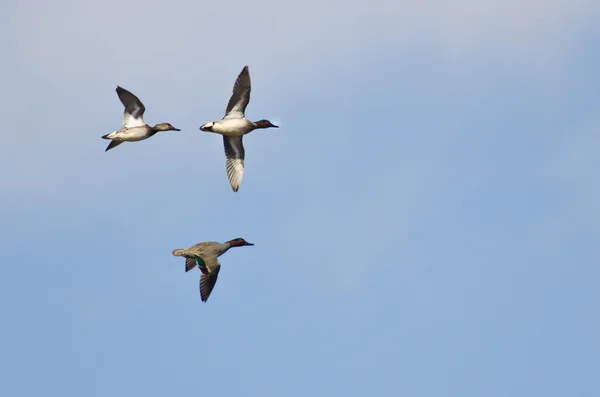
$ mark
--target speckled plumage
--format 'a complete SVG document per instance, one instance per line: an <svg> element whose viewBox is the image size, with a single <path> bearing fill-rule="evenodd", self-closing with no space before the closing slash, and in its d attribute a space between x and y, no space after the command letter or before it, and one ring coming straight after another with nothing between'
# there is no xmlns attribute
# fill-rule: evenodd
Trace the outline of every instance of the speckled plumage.
<svg viewBox="0 0 600 397"><path fill-rule="evenodd" d="M200 285L200 293L202 302L206 302L212 291L217 280L221 265L217 258L227 252L231 247L250 246L254 245L241 238L237 238L224 243L212 242L202 242L184 249L176 249L172 252L174 256L182 256L186 258L185 267L185 271L187 272L198 266L201 272Z"/></svg>

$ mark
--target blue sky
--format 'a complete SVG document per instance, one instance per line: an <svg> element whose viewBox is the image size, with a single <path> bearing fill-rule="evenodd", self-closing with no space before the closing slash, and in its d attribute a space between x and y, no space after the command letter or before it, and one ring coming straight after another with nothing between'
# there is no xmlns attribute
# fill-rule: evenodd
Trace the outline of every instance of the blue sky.
<svg viewBox="0 0 600 397"><path fill-rule="evenodd" d="M0 158L0 230L1 394L15 396L198 395L495 396L598 396L599 361L600 191L597 174L600 164L599 3L590 1L438 1L302 2L293 5L270 1L201 4L187 0L160 2L110 0L89 4L68 0L19 2L10 0L0 5L3 63L3 142ZM247 117L270 119L281 128L255 131L245 139L246 171L239 193L232 192L227 179L221 138L198 131L198 126L222 117L235 78L247 63L254 87ZM122 108L114 90L118 84L132 91L145 103L148 123L169 122L182 130L104 152L107 143L99 137L120 127ZM170 252L202 241L224 241L240 236L257 245L232 250L222 257L220 278L207 304L200 302L197 271L184 273L184 261Z"/></svg>

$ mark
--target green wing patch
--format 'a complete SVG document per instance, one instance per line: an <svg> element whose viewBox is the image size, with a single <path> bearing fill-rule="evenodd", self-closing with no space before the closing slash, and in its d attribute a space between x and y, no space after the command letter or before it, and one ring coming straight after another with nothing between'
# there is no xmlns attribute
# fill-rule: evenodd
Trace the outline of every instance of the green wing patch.
<svg viewBox="0 0 600 397"><path fill-rule="evenodd" d="M196 255L194 255L195 258L198 266L202 273L204 274L208 274L209 272L209 270L205 262L200 256Z"/></svg>

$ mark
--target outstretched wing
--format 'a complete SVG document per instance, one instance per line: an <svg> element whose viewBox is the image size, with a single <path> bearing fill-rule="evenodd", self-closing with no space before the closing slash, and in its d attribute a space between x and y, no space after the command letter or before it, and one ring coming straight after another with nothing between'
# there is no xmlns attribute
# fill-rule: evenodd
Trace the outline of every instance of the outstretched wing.
<svg viewBox="0 0 600 397"><path fill-rule="evenodd" d="M198 265L202 273L200 280L200 293L202 302L206 302L208 299L217 281L218 276L220 269L220 265L218 261L214 267L202 266L198 262Z"/></svg>
<svg viewBox="0 0 600 397"><path fill-rule="evenodd" d="M130 128L142 126L146 124L143 118L143 115L145 111L145 107L141 101L133 94L127 90L123 88L118 86L116 91L122 103L125 107L123 118L123 128Z"/></svg>
<svg viewBox="0 0 600 397"><path fill-rule="evenodd" d="M231 137L223 136L223 139L226 157L226 168L228 177L232 188L234 192L237 192L242 181L244 170L244 165L245 151L243 146L242 137Z"/></svg>
<svg viewBox="0 0 600 397"><path fill-rule="evenodd" d="M232 96L231 96L227 106L224 119L233 118L245 118L245 111L250 99L251 85L248 66L245 66L238 76L234 85Z"/></svg>

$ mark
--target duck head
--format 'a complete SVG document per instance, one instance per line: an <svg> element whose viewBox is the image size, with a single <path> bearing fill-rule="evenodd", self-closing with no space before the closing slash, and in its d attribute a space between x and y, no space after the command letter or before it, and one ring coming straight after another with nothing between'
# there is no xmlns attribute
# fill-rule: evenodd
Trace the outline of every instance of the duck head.
<svg viewBox="0 0 600 397"><path fill-rule="evenodd" d="M229 243L231 247L251 246L255 245L254 244L248 242L242 238L236 238L226 242Z"/></svg>
<svg viewBox="0 0 600 397"><path fill-rule="evenodd" d="M270 128L278 128L280 127L273 124L268 120L263 119L258 121L257 120L254 124L257 126L255 128L259 129Z"/></svg>
<svg viewBox="0 0 600 397"><path fill-rule="evenodd" d="M152 128L156 131L179 131L181 130L174 127L169 123L160 123L156 125Z"/></svg>

